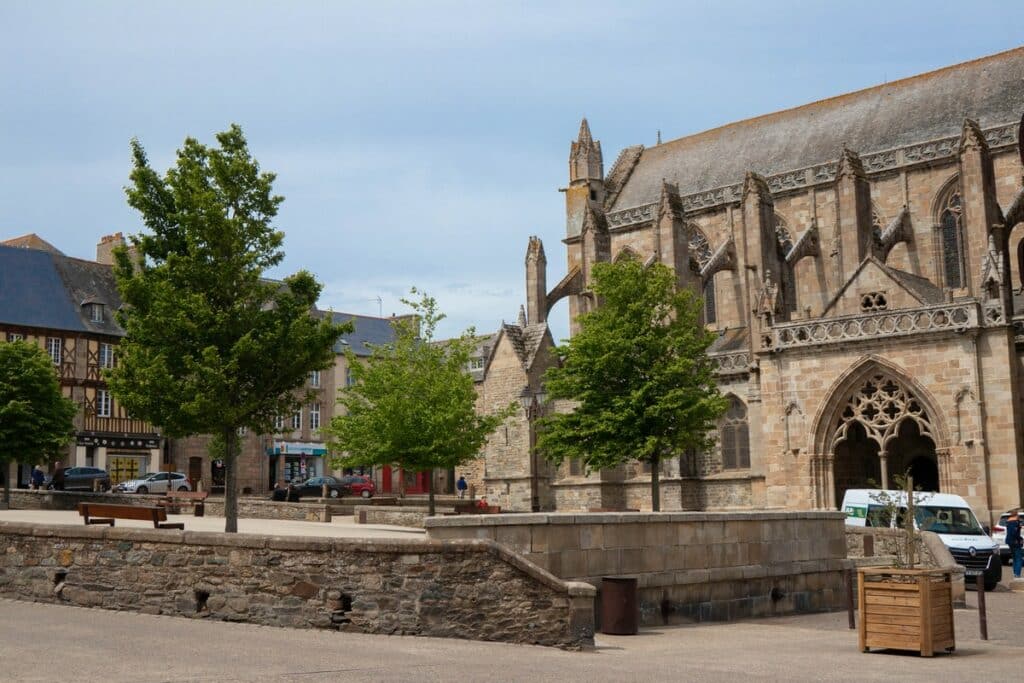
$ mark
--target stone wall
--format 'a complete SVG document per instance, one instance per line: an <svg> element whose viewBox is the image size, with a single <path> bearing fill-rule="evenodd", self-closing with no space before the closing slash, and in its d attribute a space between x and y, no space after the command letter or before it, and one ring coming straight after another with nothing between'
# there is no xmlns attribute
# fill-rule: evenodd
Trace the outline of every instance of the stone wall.
<svg viewBox="0 0 1024 683"><path fill-rule="evenodd" d="M649 624L687 620L718 620L843 608L843 570L848 567L843 513L814 511L810 512L641 513L487 515L429 518L425 525L431 539L489 539L505 545L564 580L585 581L599 587L604 576L637 576L642 623Z"/></svg>
<svg viewBox="0 0 1024 683"><path fill-rule="evenodd" d="M427 518L429 507L393 506L369 506L357 505L354 509L354 519L357 524L378 524L420 528L424 528L424 520ZM451 508L437 508L438 515L445 511L451 512Z"/></svg>
<svg viewBox="0 0 1024 683"><path fill-rule="evenodd" d="M417 635L538 644L574 649L593 644L593 587L563 581L491 541L364 540L282 537L96 527L35 527L26 524L0 523L0 597L194 618L205 618L298 628L322 628L369 633Z"/></svg>
<svg viewBox="0 0 1024 683"><path fill-rule="evenodd" d="M147 495L109 492L105 493L52 491L11 490L11 508L18 509L75 510L79 502L106 503L128 505L156 505L162 496L157 494ZM239 496L238 514L240 518L299 520L331 522L331 505L320 503L291 503L270 501L262 498ZM212 516L224 516L224 498L212 496L205 501L205 514ZM187 514L193 508L184 504L180 509Z"/></svg>

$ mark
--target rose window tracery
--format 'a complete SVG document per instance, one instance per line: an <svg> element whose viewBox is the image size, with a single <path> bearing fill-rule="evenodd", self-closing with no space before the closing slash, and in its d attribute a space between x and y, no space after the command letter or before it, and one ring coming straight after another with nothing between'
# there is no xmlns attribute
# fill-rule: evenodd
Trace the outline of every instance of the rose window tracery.
<svg viewBox="0 0 1024 683"><path fill-rule="evenodd" d="M863 381L848 401L838 420L831 445L833 449L848 438L851 425L860 424L868 438L878 444L880 451L884 453L889 442L898 437L901 424L908 419L914 422L920 435L932 438L933 430L928 416L919 400L903 383L882 373L877 373Z"/></svg>

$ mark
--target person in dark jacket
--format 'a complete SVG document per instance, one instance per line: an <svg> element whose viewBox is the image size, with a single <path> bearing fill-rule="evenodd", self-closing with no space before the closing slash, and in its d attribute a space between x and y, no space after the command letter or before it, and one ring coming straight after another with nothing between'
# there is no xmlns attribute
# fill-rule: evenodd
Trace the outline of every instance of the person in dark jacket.
<svg viewBox="0 0 1024 683"><path fill-rule="evenodd" d="M1021 578L1022 564L1022 559L1024 559L1024 539L1022 539L1019 511L1013 510L1009 516L1006 525L1005 540L1011 551L1012 559L1012 566L1014 578Z"/></svg>
<svg viewBox="0 0 1024 683"><path fill-rule="evenodd" d="M468 486L464 476L460 476L457 482L456 486L458 493L458 498L463 499Z"/></svg>
<svg viewBox="0 0 1024 683"><path fill-rule="evenodd" d="M65 478L64 469L61 462L55 463L55 468L51 483L51 487L56 490L64 490Z"/></svg>

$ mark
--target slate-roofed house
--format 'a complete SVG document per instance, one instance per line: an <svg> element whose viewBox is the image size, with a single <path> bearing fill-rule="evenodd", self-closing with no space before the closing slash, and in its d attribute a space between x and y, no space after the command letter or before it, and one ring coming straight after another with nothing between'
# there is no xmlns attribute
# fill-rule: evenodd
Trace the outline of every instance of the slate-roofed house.
<svg viewBox="0 0 1024 683"><path fill-rule="evenodd" d="M101 377L102 369L116 364L116 345L124 333L113 318L120 301L110 266L67 256L38 236L27 235L0 243L0 341L22 339L36 343L48 353L53 360L63 393L79 404L79 411L74 420L75 435L62 462L65 466L86 465L108 469L114 482L158 468L161 462L162 441L156 429L144 421L131 418L111 395ZM21 462L11 474L13 481L26 484L33 462Z"/></svg>
<svg viewBox="0 0 1024 683"><path fill-rule="evenodd" d="M578 315L597 305L588 288L593 264L624 258L667 264L676 273L678 285L704 297L706 324L721 335L710 350L719 365L719 385L731 405L719 425L717 445L705 453L684 454L664 463L662 501L664 509L836 508L845 490L908 471L926 488L961 494L987 519L1019 504L1024 492L1024 309L1016 293L1024 287L1024 147L1021 134L1024 105L1024 47L649 146L626 147L605 175L601 145L584 119L569 151L569 184L565 187L567 275L548 291L543 245L532 237L526 254L528 326L542 323L557 300L569 298L571 331ZM556 474L551 487L556 508L649 507L649 473L640 464L586 476L566 465ZM522 330L503 335L511 358L526 349Z"/></svg>

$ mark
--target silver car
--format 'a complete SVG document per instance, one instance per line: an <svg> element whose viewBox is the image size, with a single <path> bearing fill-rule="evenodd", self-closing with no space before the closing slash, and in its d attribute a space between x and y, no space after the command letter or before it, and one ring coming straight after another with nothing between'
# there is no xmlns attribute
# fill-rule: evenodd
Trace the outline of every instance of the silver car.
<svg viewBox="0 0 1024 683"><path fill-rule="evenodd" d="M179 472L154 472L137 479L126 481L118 484L115 490L121 492L145 494L152 493L165 493L170 490L179 491L191 491L191 485L186 475Z"/></svg>

